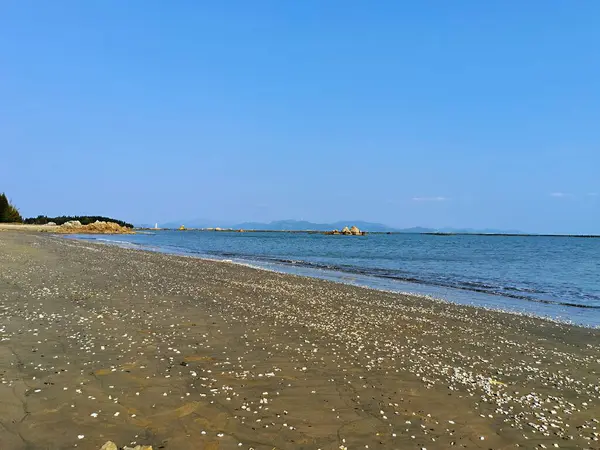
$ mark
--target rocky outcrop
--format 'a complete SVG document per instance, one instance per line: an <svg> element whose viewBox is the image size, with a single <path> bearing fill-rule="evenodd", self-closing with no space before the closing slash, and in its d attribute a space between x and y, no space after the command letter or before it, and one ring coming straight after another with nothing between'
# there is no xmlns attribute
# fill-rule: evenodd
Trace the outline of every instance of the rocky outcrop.
<svg viewBox="0 0 600 450"><path fill-rule="evenodd" d="M82 227L82 226L81 222L77 220L72 220L74 221L68 221L61 225L62 227L67 228L71 228Z"/></svg>
<svg viewBox="0 0 600 450"><path fill-rule="evenodd" d="M340 231L336 230L325 232L326 235L348 235L346 236L355 235L357 236L366 235L366 232L362 231L357 227L353 226L350 228L347 226Z"/></svg>
<svg viewBox="0 0 600 450"><path fill-rule="evenodd" d="M354 226L353 225L350 229L350 233L353 235L362 235L362 233L359 229L358 227Z"/></svg>
<svg viewBox="0 0 600 450"><path fill-rule="evenodd" d="M69 221L59 227L56 231L60 233L87 234L135 234L130 228L124 227L116 223L112 222L97 221L87 225L83 225L78 221Z"/></svg>
<svg viewBox="0 0 600 450"><path fill-rule="evenodd" d="M118 448L115 443L111 441L107 441L100 449L101 450L118 450Z"/></svg>
<svg viewBox="0 0 600 450"><path fill-rule="evenodd" d="M123 447L123 450L153 450L152 446L138 445L134 446L136 447L129 447L127 446ZM118 449L117 445L113 442L112 441L108 441L99 449L102 450L118 450Z"/></svg>

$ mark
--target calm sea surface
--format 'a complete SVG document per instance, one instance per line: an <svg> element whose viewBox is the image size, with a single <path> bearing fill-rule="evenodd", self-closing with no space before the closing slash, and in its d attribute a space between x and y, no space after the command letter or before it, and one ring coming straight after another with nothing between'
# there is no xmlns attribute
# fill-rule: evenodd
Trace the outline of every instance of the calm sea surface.
<svg viewBox="0 0 600 450"><path fill-rule="evenodd" d="M230 260L272 270L311 276L382 289L426 294L463 304L470 304L555 318L589 326L600 326L600 239L556 237L437 236L427 235L370 235L362 237L331 236L299 233L253 233L156 231L147 234L103 236L76 236L76 238L112 243L124 246L201 257Z"/></svg>

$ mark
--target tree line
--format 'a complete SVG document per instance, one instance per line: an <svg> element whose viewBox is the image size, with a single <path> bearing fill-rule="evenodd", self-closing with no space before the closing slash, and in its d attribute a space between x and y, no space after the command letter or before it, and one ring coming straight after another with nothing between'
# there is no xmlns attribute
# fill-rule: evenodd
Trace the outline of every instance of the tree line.
<svg viewBox="0 0 600 450"><path fill-rule="evenodd" d="M18 210L8 199L4 192L0 196L0 223L19 223L44 225L51 222L61 225L69 221L79 221L83 226L97 221L114 222L124 227L133 228L132 224L123 221L102 216L70 216L48 217L44 215L40 215L34 218L23 219Z"/></svg>
<svg viewBox="0 0 600 450"><path fill-rule="evenodd" d="M34 224L43 225L52 222L58 225L61 225L69 221L79 221L83 225L91 224L97 221L114 222L124 227L133 228L132 224L123 221L102 216L69 216L49 217L42 215L40 215L35 218L29 218L25 219L24 223L29 224Z"/></svg>
<svg viewBox="0 0 600 450"><path fill-rule="evenodd" d="M15 206L11 204L4 192L3 192L0 196L0 223L22 223L23 219L20 214L18 210Z"/></svg>

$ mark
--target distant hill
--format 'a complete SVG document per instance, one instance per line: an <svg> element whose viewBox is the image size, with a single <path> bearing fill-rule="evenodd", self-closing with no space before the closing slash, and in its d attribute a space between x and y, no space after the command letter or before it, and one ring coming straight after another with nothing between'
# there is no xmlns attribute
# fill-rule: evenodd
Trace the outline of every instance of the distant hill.
<svg viewBox="0 0 600 450"><path fill-rule="evenodd" d="M397 228L391 227L384 224L355 220L340 221L332 223L315 223L307 221L287 220L281 220L268 223L254 222L246 222L230 226L234 229L257 230L288 231L330 231L334 229L340 230L347 226L356 226L361 230L371 232L419 233L437 233L435 232L450 233L485 234L523 234L520 231L512 230L482 229L484 230L450 228L448 227L436 229L423 227Z"/></svg>
<svg viewBox="0 0 600 450"><path fill-rule="evenodd" d="M360 221L341 221L327 224L293 220L282 220L268 223L252 222L246 222L234 225L232 228L238 229L255 230L291 231L302 231L306 230L315 231L330 231L334 229L342 229L346 226L356 226L361 230L373 232L381 232L396 231L395 229L379 223L375 223Z"/></svg>
<svg viewBox="0 0 600 450"><path fill-rule="evenodd" d="M467 234L526 234L518 230L510 230L488 229L481 229L463 228L465 229L449 228L448 227L435 230L438 232L450 233Z"/></svg>
<svg viewBox="0 0 600 450"><path fill-rule="evenodd" d="M217 227L226 228L230 228L229 224L224 223L218 220L213 220L201 218L191 219L175 221L163 222L158 222L159 228L171 228L175 229L183 225L188 228L212 228ZM155 223L150 226L154 227Z"/></svg>
<svg viewBox="0 0 600 450"><path fill-rule="evenodd" d="M417 233L415 234L423 233L427 233L438 232L439 230L434 229L430 228L418 227L412 227L410 228L406 228L402 229L394 230L395 232L404 233Z"/></svg>
<svg viewBox="0 0 600 450"><path fill-rule="evenodd" d="M513 230L506 230L486 229L480 230L467 228L463 229L445 227L436 229L423 227L399 228L390 227L384 224L357 220L352 220L340 221L332 223L316 223L308 221L296 220L285 220L273 221L268 223L260 222L246 222L235 224L227 224L223 222L206 219L173 221L165 223L158 222L159 228L179 228L179 226L184 225L188 228L211 228L218 227L223 228L251 230L292 231L330 231L336 229L341 230L346 226L350 227L354 225L361 230L369 232L421 233L438 233L499 234L522 234L521 232Z"/></svg>

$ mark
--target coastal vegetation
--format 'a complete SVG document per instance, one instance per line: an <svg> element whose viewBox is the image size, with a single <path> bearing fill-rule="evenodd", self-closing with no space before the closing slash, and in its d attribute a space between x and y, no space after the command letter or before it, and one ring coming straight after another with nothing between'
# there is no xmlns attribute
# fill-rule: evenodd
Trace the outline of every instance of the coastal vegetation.
<svg viewBox="0 0 600 450"><path fill-rule="evenodd" d="M100 216L68 216L48 217L44 215L40 215L34 218L28 218L24 220L17 208L9 200L4 192L0 196L0 223L23 223L33 225L44 225L51 224L60 226L68 222L74 222L81 226L85 226L99 222L102 223L113 223L123 227L131 229L133 225L124 221Z"/></svg>
<svg viewBox="0 0 600 450"><path fill-rule="evenodd" d="M22 223L23 220L18 210L15 206L11 204L6 195L3 192L0 196L0 223Z"/></svg>
<svg viewBox="0 0 600 450"><path fill-rule="evenodd" d="M35 218L29 218L25 219L24 223L29 224L44 225L49 223L53 223L57 225L62 225L68 222L78 221L82 225L88 225L97 222L110 222L115 223L123 227L133 228L132 224L120 220L99 216L69 216L49 217L42 215L40 215Z"/></svg>

